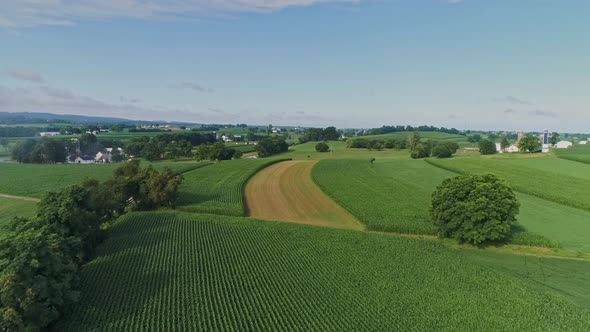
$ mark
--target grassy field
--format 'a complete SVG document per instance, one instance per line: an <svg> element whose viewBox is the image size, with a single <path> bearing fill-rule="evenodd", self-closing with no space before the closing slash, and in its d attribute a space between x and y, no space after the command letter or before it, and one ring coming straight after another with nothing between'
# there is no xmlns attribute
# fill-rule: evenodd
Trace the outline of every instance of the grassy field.
<svg viewBox="0 0 590 332"><path fill-rule="evenodd" d="M28 201L17 199L0 197L0 239L4 236L5 232L5 228L8 223L16 216L23 217L31 217L35 215L36 209L36 202Z"/></svg>
<svg viewBox="0 0 590 332"><path fill-rule="evenodd" d="M313 181L310 174L315 161L286 161L269 166L255 174L247 183L244 192L244 196L249 216L262 220L283 221L331 227L363 230L365 226L347 211L336 203L321 190Z"/></svg>
<svg viewBox="0 0 590 332"><path fill-rule="evenodd" d="M567 149L558 149L554 150L557 156L562 159L579 162L581 163L590 164L590 145L575 145L574 147Z"/></svg>
<svg viewBox="0 0 590 332"><path fill-rule="evenodd" d="M417 132L423 140L434 140L458 142L467 142L467 136L450 134L446 133L438 132ZM394 133L385 134L377 135L371 135L356 137L352 137L351 139L359 138L376 139L384 139L382 140L391 139L407 139L414 132L398 132Z"/></svg>
<svg viewBox="0 0 590 332"><path fill-rule="evenodd" d="M590 188L590 165L552 158L527 158L476 157L472 158L456 158L448 160L440 160L430 159L429 162L440 167L460 173L492 173L504 179L517 191L565 205L590 211L590 201L588 197L588 188Z"/></svg>
<svg viewBox="0 0 590 332"><path fill-rule="evenodd" d="M377 160L372 164L367 160L321 160L312 171L313 179L322 189L353 214L366 224L369 230L432 235L436 234L436 229L430 219L429 210L431 194L435 187L445 179L454 175L453 173L433 167L420 160Z"/></svg>
<svg viewBox="0 0 590 332"><path fill-rule="evenodd" d="M319 153L315 151L315 146L318 142L309 142L302 144L291 146L288 152L283 153L281 156L287 157L296 160L312 160L335 159L363 159L368 161L372 158L380 159L410 159L410 152L407 150L393 150L371 151L367 149L351 149L346 147L346 142L342 141L329 141L328 144L330 147L330 152Z"/></svg>
<svg viewBox="0 0 590 332"><path fill-rule="evenodd" d="M102 331L242 330L269 331L273 330L330 331L356 330L363 331L409 330L428 331L487 330L590 330L590 312L575 305L571 300L548 288L541 289L510 273L490 270L433 241L283 223L263 222L231 217L172 213L129 214L113 226L110 238L99 248L98 257L82 269L82 300L72 308L58 327L65 331L93 330Z"/></svg>
<svg viewBox="0 0 590 332"><path fill-rule="evenodd" d="M72 164L62 164L48 165L30 164L0 163L0 193L41 198L47 191L55 191L78 183L85 178L94 178L100 180L104 180L110 177L113 171L120 164L92 164L88 165ZM170 168L176 172L183 173L200 167L209 163L196 162L191 161L187 162L157 162L153 164L156 169Z"/></svg>
<svg viewBox="0 0 590 332"><path fill-rule="evenodd" d="M269 165L285 159L277 158L262 158L258 159L243 159L223 161L207 167L188 172L184 174L184 181L179 190L178 209L190 212L207 213L211 213L235 216L243 216L245 212L244 210L243 193L245 182L259 170Z"/></svg>

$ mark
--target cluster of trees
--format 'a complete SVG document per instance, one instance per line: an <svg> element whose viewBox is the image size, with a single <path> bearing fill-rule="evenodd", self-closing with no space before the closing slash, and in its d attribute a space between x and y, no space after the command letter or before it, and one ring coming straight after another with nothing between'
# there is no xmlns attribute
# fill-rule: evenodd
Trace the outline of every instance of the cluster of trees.
<svg viewBox="0 0 590 332"><path fill-rule="evenodd" d="M511 188L501 180L492 174L466 175L447 179L433 192L431 211L433 222L438 226L439 236L444 237L454 238L461 242L467 242L475 245L479 245L489 241L501 241L509 237L519 211L519 203Z"/></svg>
<svg viewBox="0 0 590 332"><path fill-rule="evenodd" d="M408 146L411 152L410 156L414 159L418 159L430 157L430 156L440 158L449 158L456 153L459 148L458 144L454 142L442 142L430 140L423 142L420 137L419 133L414 133L408 137Z"/></svg>
<svg viewBox="0 0 590 332"><path fill-rule="evenodd" d="M223 160L238 159L242 157L242 152L238 150L231 148L226 147L223 142L217 142L212 144L202 144L198 146L194 154L195 158L200 161L203 160Z"/></svg>
<svg viewBox="0 0 590 332"><path fill-rule="evenodd" d="M266 157L281 153L288 151L289 145L283 137L279 136L268 137L263 139L259 141L256 147L256 150L259 157Z"/></svg>
<svg viewBox="0 0 590 332"><path fill-rule="evenodd" d="M194 146L198 146L204 144L212 143L216 141L215 135L211 134L191 132L179 134L163 134L152 138L146 137L137 138L130 141L125 148L127 154L138 157L142 157L150 161L166 159L175 159L181 157L193 157L192 150Z"/></svg>
<svg viewBox="0 0 590 332"><path fill-rule="evenodd" d="M47 164L65 162L68 154L66 147L63 141L55 139L45 139L41 141L32 139L19 142L12 148L11 155L12 153L12 159L20 163L39 163L37 164L49 163Z"/></svg>
<svg viewBox="0 0 590 332"><path fill-rule="evenodd" d="M528 152L530 153L541 152L542 146L542 144L538 137L534 136L525 136L520 140L519 144L519 148L521 152Z"/></svg>
<svg viewBox="0 0 590 332"><path fill-rule="evenodd" d="M532 153L541 152L542 144L538 137L530 135L522 138L518 144L518 146L521 152L527 152ZM478 145L480 153L484 155L490 155L495 154L498 152L494 141L487 139L480 140ZM509 147L510 143L505 136L500 143L502 149Z"/></svg>
<svg viewBox="0 0 590 332"><path fill-rule="evenodd" d="M402 138L396 139L394 138L385 140L381 139L356 138L347 140L347 148L366 148L370 150L395 149L406 149L408 141Z"/></svg>
<svg viewBox="0 0 590 332"><path fill-rule="evenodd" d="M423 125L415 127L409 125L405 126L396 126L383 126L380 128L376 128L369 130L368 135L376 135L392 133L399 132L413 132L417 131L432 132L441 132L451 134L460 135L464 135L464 133L454 128L450 128L429 126Z"/></svg>
<svg viewBox="0 0 590 332"><path fill-rule="evenodd" d="M329 145L325 142L320 142L315 145L315 150L318 152L329 152L330 150L330 149Z"/></svg>
<svg viewBox="0 0 590 332"><path fill-rule="evenodd" d="M300 143L303 143L313 141L319 141L338 140L340 136L336 128L332 126L323 129L321 128L307 128L299 138Z"/></svg>
<svg viewBox="0 0 590 332"><path fill-rule="evenodd" d="M57 193L48 193L38 205L37 215L33 218L15 218L10 225L9 233L0 242L0 286L2 293L0 300L0 331L34 331L43 330L58 319L66 307L79 299L80 295L79 273L81 265L92 258L96 247L104 237L103 226L128 211L154 209L160 207L173 207L177 196L177 190L182 178L169 170L159 172L150 167L142 168L137 161L132 161L117 169L111 179L102 183L95 180L85 180L84 183L67 188Z"/></svg>

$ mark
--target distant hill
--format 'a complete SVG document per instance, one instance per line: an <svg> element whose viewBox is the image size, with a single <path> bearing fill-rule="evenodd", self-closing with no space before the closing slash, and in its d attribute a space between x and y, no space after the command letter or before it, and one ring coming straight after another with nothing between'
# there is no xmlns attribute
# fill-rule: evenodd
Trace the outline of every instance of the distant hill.
<svg viewBox="0 0 590 332"><path fill-rule="evenodd" d="M143 123L147 124L158 123L189 124L193 125L191 123L156 121L139 121L122 118L79 115L58 114L30 112L17 112L13 113L9 112L0 112L0 124L24 124L44 122L58 122L81 123L100 123L104 124L113 123Z"/></svg>

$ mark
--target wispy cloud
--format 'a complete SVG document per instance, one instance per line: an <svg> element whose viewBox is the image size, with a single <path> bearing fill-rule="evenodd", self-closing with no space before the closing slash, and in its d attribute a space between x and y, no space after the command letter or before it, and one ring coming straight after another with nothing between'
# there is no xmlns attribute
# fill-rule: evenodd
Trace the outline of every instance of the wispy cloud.
<svg viewBox="0 0 590 332"><path fill-rule="evenodd" d="M132 98L121 96L120 99L121 102L127 104L133 104L141 102L141 100L136 98Z"/></svg>
<svg viewBox="0 0 590 332"><path fill-rule="evenodd" d="M45 82L44 81L44 80L40 73L31 70L25 69L11 69L4 71L4 74L14 79L32 82L39 83Z"/></svg>
<svg viewBox="0 0 590 332"><path fill-rule="evenodd" d="M464 0L448 0L448 3L452 4L456 4L464 2Z"/></svg>
<svg viewBox="0 0 590 332"><path fill-rule="evenodd" d="M531 111L527 114L534 116L543 117L549 117L553 118L557 117L557 114L553 112L544 110L533 110L535 111Z"/></svg>
<svg viewBox="0 0 590 332"><path fill-rule="evenodd" d="M529 101L516 97L509 95L508 96L496 98L492 99L496 102L517 105L533 105L533 103Z"/></svg>
<svg viewBox="0 0 590 332"><path fill-rule="evenodd" d="M507 109L503 112L506 114L517 114L518 112L517 110L510 108Z"/></svg>
<svg viewBox="0 0 590 332"><path fill-rule="evenodd" d="M155 0L79 0L73 1L51 0L2 0L0 14L0 27L13 28L31 27L45 25L73 25L78 21L128 17L144 19L152 18L196 16L222 12L271 12L294 6L309 6L324 3L350 3L354 4L366 0L214 0L171 0L167 1Z"/></svg>
<svg viewBox="0 0 590 332"><path fill-rule="evenodd" d="M198 83L192 82L180 82L182 83L172 85L170 86L171 88L184 89L192 90L205 93L211 93L215 91L211 88Z"/></svg>

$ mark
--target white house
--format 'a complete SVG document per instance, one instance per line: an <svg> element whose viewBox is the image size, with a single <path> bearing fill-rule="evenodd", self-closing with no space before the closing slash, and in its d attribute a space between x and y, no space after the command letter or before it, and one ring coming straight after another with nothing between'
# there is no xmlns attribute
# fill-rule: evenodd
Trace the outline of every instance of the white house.
<svg viewBox="0 0 590 332"><path fill-rule="evenodd" d="M97 162L107 163L112 161L112 157L111 153L107 152L103 153L102 152L98 152L95 156L94 160Z"/></svg>
<svg viewBox="0 0 590 332"><path fill-rule="evenodd" d="M60 135L60 133L58 132L40 132L40 136L45 137L51 137Z"/></svg>
<svg viewBox="0 0 590 332"><path fill-rule="evenodd" d="M509 148L504 149L505 152L511 153L515 153L520 151L520 149L515 145L513 144L508 147Z"/></svg>
<svg viewBox="0 0 590 332"><path fill-rule="evenodd" d="M580 141L579 144L582 145L587 145L588 143L588 141Z"/></svg>
<svg viewBox="0 0 590 332"><path fill-rule="evenodd" d="M565 149L573 146L573 143L568 141L559 141L555 146L555 148L561 149Z"/></svg>

